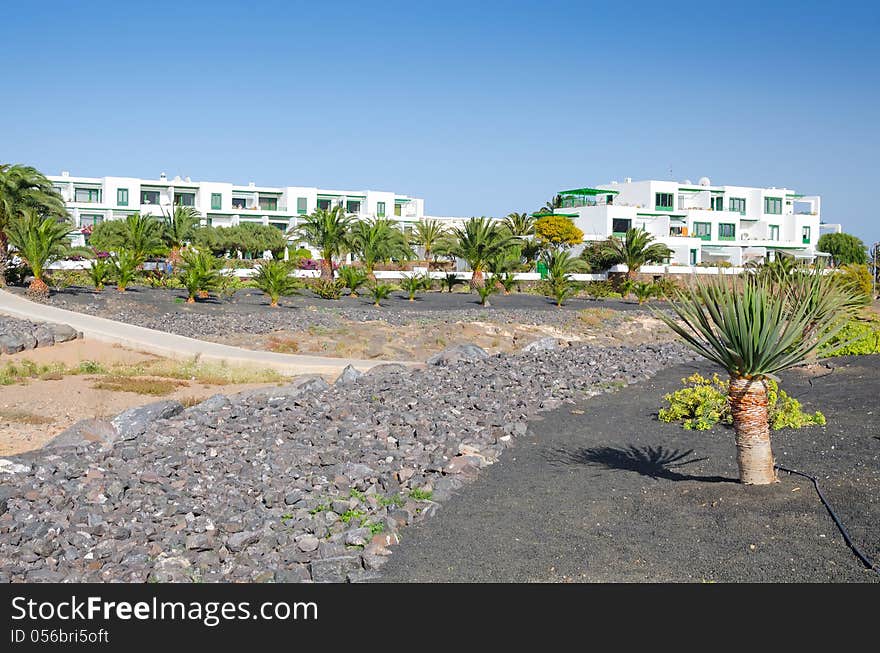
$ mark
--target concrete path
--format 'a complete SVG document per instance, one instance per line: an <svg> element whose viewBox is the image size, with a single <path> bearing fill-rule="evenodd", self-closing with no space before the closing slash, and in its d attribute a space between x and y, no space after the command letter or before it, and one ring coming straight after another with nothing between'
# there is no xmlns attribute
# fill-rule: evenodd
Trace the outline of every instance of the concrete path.
<svg viewBox="0 0 880 653"><path fill-rule="evenodd" d="M205 360L220 360L232 364L269 367L287 374L311 374L336 375L349 364L362 371L380 364L402 361L367 360L284 354L252 350L195 339L32 302L7 291L0 290L0 313L24 319L67 324L79 331L87 338L120 345L162 356L191 358L197 356ZM411 362L402 362L407 365L419 365Z"/></svg>

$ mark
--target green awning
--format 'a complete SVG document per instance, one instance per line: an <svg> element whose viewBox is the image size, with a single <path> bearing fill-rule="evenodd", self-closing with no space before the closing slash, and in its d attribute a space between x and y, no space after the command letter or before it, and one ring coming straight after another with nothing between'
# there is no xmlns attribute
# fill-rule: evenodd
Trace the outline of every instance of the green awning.
<svg viewBox="0 0 880 653"><path fill-rule="evenodd" d="M619 194L619 191L606 189L584 188L579 189L563 190L558 192L559 195L569 195L592 196L611 194Z"/></svg>

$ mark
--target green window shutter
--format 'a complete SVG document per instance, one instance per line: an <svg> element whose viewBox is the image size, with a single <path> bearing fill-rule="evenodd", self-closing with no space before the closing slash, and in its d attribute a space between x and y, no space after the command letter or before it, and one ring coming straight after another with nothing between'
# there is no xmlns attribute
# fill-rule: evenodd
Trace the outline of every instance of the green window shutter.
<svg viewBox="0 0 880 653"><path fill-rule="evenodd" d="M307 198L303 197L297 197L297 214L302 215L307 214Z"/></svg>
<svg viewBox="0 0 880 653"><path fill-rule="evenodd" d="M719 223L719 240L734 240L736 231L736 225L732 223Z"/></svg>
<svg viewBox="0 0 880 653"><path fill-rule="evenodd" d="M764 210L765 214L769 214L778 215L782 214L782 198L766 197L764 200Z"/></svg>
<svg viewBox="0 0 880 653"><path fill-rule="evenodd" d="M117 191L117 205L122 206L128 206L129 193L128 189L124 188L118 188Z"/></svg>
<svg viewBox="0 0 880 653"><path fill-rule="evenodd" d="M222 206L222 193L211 193L211 210L221 210Z"/></svg>
<svg viewBox="0 0 880 653"><path fill-rule="evenodd" d="M386 206L385 202L377 202L377 217L385 217Z"/></svg>
<svg viewBox="0 0 880 653"><path fill-rule="evenodd" d="M809 244L811 237L811 228L808 226L804 226L802 229L802 244Z"/></svg>
<svg viewBox="0 0 880 653"><path fill-rule="evenodd" d="M395 204L394 207L394 215L397 216L401 216L402 214L402 205L400 204Z"/></svg>

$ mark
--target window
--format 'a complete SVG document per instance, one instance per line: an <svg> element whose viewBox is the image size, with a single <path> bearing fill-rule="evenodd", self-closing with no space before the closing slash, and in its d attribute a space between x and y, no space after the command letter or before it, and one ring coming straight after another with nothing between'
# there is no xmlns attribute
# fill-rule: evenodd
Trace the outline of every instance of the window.
<svg viewBox="0 0 880 653"><path fill-rule="evenodd" d="M221 210L222 206L222 193L211 193L211 210Z"/></svg>
<svg viewBox="0 0 880 653"><path fill-rule="evenodd" d="M775 241L779 241L779 225L769 225L769 240Z"/></svg>
<svg viewBox="0 0 880 653"><path fill-rule="evenodd" d="M669 211L673 210L673 193L655 193L655 210L665 210Z"/></svg>
<svg viewBox="0 0 880 653"><path fill-rule="evenodd" d="M122 206L128 206L129 197L129 193L128 189L124 188L118 188L117 191L117 205Z"/></svg>
<svg viewBox="0 0 880 653"><path fill-rule="evenodd" d="M700 238L704 240L711 240L711 223L707 222L693 222L693 235Z"/></svg>
<svg viewBox="0 0 880 653"><path fill-rule="evenodd" d="M735 240L735 235L736 225L731 223L719 223L719 240Z"/></svg>
<svg viewBox="0 0 880 653"><path fill-rule="evenodd" d="M811 235L811 228L808 226L804 226L802 229L802 244L809 244Z"/></svg>
<svg viewBox="0 0 880 653"><path fill-rule="evenodd" d="M723 196L719 195L711 198L710 203L711 208L715 211L724 211L724 200Z"/></svg>
<svg viewBox="0 0 880 653"><path fill-rule="evenodd" d="M94 215L88 214L81 214L79 220L79 224L81 228L88 227L92 227L99 224L103 221L103 216L99 214Z"/></svg>
<svg viewBox="0 0 880 653"><path fill-rule="evenodd" d="M270 225L283 232L287 232L288 224L285 222L270 222Z"/></svg>
<svg viewBox="0 0 880 653"><path fill-rule="evenodd" d="M349 213L360 213L361 202L356 200L348 200L346 203L346 211Z"/></svg>
<svg viewBox="0 0 880 653"><path fill-rule="evenodd" d="M259 206L261 210L274 211L278 211L278 201L277 197L259 197Z"/></svg>
<svg viewBox="0 0 880 653"><path fill-rule="evenodd" d="M402 214L402 205L397 203L395 203L394 208L394 215L397 216L401 216Z"/></svg>
<svg viewBox="0 0 880 653"><path fill-rule="evenodd" d="M615 235L625 235L627 231L631 228L631 219L618 219L612 219L612 233Z"/></svg>
<svg viewBox="0 0 880 653"><path fill-rule="evenodd" d="M386 206L386 202L377 202L377 217L381 217L379 218L385 217Z"/></svg>
<svg viewBox="0 0 880 653"><path fill-rule="evenodd" d="M738 212L744 215L746 211L746 200L743 198L733 198L733 197L729 199L729 210L733 212Z"/></svg>
<svg viewBox="0 0 880 653"><path fill-rule="evenodd" d="M690 252L690 265L694 267L697 263L697 250L695 249L691 249Z"/></svg>
<svg viewBox="0 0 880 653"><path fill-rule="evenodd" d="M782 215L782 198L766 197L764 199L764 214Z"/></svg>
<svg viewBox="0 0 880 653"><path fill-rule="evenodd" d="M90 203L100 203L101 199L101 193L100 189L95 189L77 188L75 191L75 202Z"/></svg>
<svg viewBox="0 0 880 653"><path fill-rule="evenodd" d="M141 204L151 204L158 205L160 202L160 195L159 191L141 191Z"/></svg>
<svg viewBox="0 0 880 653"><path fill-rule="evenodd" d="M331 206L331 199L318 199L317 204L318 208L324 210L330 210Z"/></svg>
<svg viewBox="0 0 880 653"><path fill-rule="evenodd" d="M307 214L307 198L303 197L297 197L297 214L302 215Z"/></svg>
<svg viewBox="0 0 880 653"><path fill-rule="evenodd" d="M195 193L174 193L174 206L182 206L195 207Z"/></svg>
<svg viewBox="0 0 880 653"><path fill-rule="evenodd" d="M247 206L247 199L239 197L233 197L232 202L232 209L245 209Z"/></svg>

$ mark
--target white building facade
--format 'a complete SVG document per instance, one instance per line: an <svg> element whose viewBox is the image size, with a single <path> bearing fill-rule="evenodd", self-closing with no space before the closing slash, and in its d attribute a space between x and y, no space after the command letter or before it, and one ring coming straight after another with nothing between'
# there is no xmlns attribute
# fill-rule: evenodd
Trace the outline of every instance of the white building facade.
<svg viewBox="0 0 880 653"><path fill-rule="evenodd" d="M642 228L673 251L668 263L674 265L725 264L740 266L752 260L772 260L777 252L784 252L799 258L811 260L815 258L820 229L821 200L819 196L804 196L790 189L773 187L713 186L708 178L703 178L697 183L653 180L614 182L596 187L559 191L562 206L555 213L569 216L583 232L585 241L606 239L612 236L623 236L629 228Z"/></svg>
<svg viewBox="0 0 880 653"><path fill-rule="evenodd" d="M356 191L293 186L285 187L256 186L253 182L243 185L221 182L193 181L189 178L167 178L164 173L154 180L129 177L75 177L64 171L61 175L47 177L63 197L69 212L82 235L78 240L82 244L93 225L107 220L122 219L136 212L160 218L173 211L176 206L191 206L200 213L203 225L216 227L252 223L274 226L283 231L295 227L301 218L319 208L343 207L347 213L359 219L388 218L405 230L424 216L424 203L422 199L387 191L360 190Z"/></svg>

